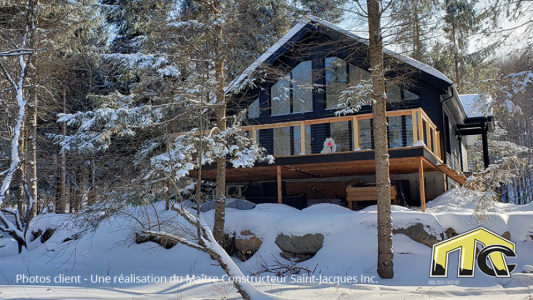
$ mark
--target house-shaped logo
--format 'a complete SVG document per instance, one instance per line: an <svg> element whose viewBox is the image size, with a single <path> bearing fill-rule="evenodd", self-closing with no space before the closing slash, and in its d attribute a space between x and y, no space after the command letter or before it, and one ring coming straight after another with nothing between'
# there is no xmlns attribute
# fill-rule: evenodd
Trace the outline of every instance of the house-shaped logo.
<svg viewBox="0 0 533 300"><path fill-rule="evenodd" d="M506 257L516 257L515 244L499 235L483 227L479 227L452 238L446 240L433 246L432 255L432 261L430 269L430 277L447 277L448 273L449 254L455 251L459 251L458 277L474 277L474 263L477 261L478 268L486 275L494 277L510 277L512 272L516 266L515 264L507 264ZM479 244L483 248L479 251L476 251Z"/></svg>

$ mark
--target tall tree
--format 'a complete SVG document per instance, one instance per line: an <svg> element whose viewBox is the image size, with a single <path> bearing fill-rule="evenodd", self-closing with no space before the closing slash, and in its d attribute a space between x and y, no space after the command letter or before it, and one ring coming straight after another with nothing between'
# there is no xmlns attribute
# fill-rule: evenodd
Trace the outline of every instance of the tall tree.
<svg viewBox="0 0 533 300"><path fill-rule="evenodd" d="M437 28L437 14L434 12L439 8L437 0L414 0L412 1L393 1L391 7L390 19L394 22L394 26L391 31L391 37L394 44L400 46L403 50L409 56L421 62L427 63L428 48L429 41L433 38Z"/></svg>
<svg viewBox="0 0 533 300"><path fill-rule="evenodd" d="M200 21L204 24L212 23L213 34L208 34L203 37L209 45L211 52L208 58L214 65L214 80L215 84L213 92L216 96L215 113L217 132L224 132L227 128L227 104L231 97L226 98L225 85L248 65L273 42L279 37L288 24L285 14L286 4L282 1L264 1L256 3L241 0L226 2L221 2L217 0L207 2L199 1L187 1L182 8L183 13L177 18L182 22ZM217 157L216 162L217 167L215 216L213 233L216 240L222 245L226 243L224 234L226 191L225 185L226 157ZM237 12L238 20L235 14L228 14L228 9Z"/></svg>
<svg viewBox="0 0 533 300"><path fill-rule="evenodd" d="M20 23L12 22L7 22L6 37L10 42L10 46L14 46L14 49L2 49L0 55L3 59L0 63L0 67L4 81L10 86L2 89L11 91L7 96L13 99L9 101L2 96L2 105L8 112L8 116L12 123L7 125L13 130L8 139L11 141L9 168L0 173L4 176L0 190L0 229L8 233L17 241L20 253L26 245L26 233L30 221L33 216L32 211L36 204L31 197L29 203L27 203L28 209L25 217L21 217L18 210L12 210L4 206L14 174L19 167L22 161L22 153L19 152L19 144L24 121L27 116L27 105L29 96L27 92L28 70L31 57L37 50L28 46L31 45L36 45L30 40L35 38L35 33L36 29L33 17L37 8L35 2L31 1L25 5L21 5L16 3L11 3L11 8L17 12L21 11L22 19ZM15 102L14 108L15 117L10 116L9 110L13 107L9 102ZM14 223L6 218L6 214L12 215L15 219ZM8 62L5 58L14 59Z"/></svg>
<svg viewBox="0 0 533 300"><path fill-rule="evenodd" d="M480 30L480 25L481 19L475 7L478 1L476 0L445 0L444 5L445 12L443 29L446 34L446 38L451 44L453 50L453 54L455 77L455 82L459 85L461 84L460 65L468 50L470 35Z"/></svg>
<svg viewBox="0 0 533 300"><path fill-rule="evenodd" d="M72 53L70 45L75 43L81 38L77 34L80 28L90 29L88 25L95 19L89 7L93 7L90 2L61 4L54 0L47 1L28 0L27 2L7 1L2 8L2 38L10 43L2 44L2 52L6 51L11 54L5 55L2 85L10 83L10 87L2 86L1 98L7 102L6 108L9 112L10 128L17 129L7 138L12 139L17 137L19 143L10 145L11 157L10 170L0 174L8 174L3 179L2 189L7 192L10 188L12 176L11 169L26 171L20 172L19 201L24 203L26 213L20 214L21 209L15 212L6 206L5 192L0 199L2 206L0 228L5 229L18 241L20 252L26 244L26 233L32 218L47 204L38 192L39 184L55 195L56 184L48 181L48 176L36 176L47 171L42 165L54 165L49 169L55 174L58 166L51 157L55 154L46 146L47 138L39 129L44 129L45 120L54 115L56 97L59 93L58 76L61 68ZM5 213L15 215L15 224L5 218ZM13 107L18 107L17 118L13 118ZM21 166L25 152L25 167ZM15 47L15 49L7 49L3 47ZM26 133L20 132L26 127ZM53 129L58 127L53 123Z"/></svg>
<svg viewBox="0 0 533 300"><path fill-rule="evenodd" d="M28 196L31 200L29 202L34 204L30 206L26 218L28 224L30 219L37 215L38 198L37 189L37 124L38 102L38 95L36 85L39 83L37 65L35 61L37 55L31 55L28 63L33 67L28 75L29 75L33 84L30 90L29 100L27 104L28 108L27 125L27 139L26 164L25 168L27 181L26 183L28 190ZM28 21L26 22L36 29L39 25L39 17L37 9L29 9L27 15ZM33 49L38 48L38 43L37 30L33 30L29 32L28 48ZM39 4L39 0L29 0L28 7L38 8Z"/></svg>
<svg viewBox="0 0 533 300"><path fill-rule="evenodd" d="M377 197L378 259L377 269L378 273L381 278L393 278L393 273L392 219L391 214L390 187L389 160L387 135L388 129L388 124L386 114L387 95L385 91L385 72L383 54L383 44L381 19L384 11L384 6L382 1L378 0L367 0L369 40L369 46L370 66L373 92L372 93L373 104L372 106L373 116L375 147L374 153L375 157L376 175Z"/></svg>

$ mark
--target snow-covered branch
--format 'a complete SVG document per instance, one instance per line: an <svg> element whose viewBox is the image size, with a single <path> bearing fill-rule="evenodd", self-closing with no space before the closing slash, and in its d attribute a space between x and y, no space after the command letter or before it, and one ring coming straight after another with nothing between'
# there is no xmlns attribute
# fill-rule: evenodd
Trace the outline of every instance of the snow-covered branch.
<svg viewBox="0 0 533 300"><path fill-rule="evenodd" d="M338 101L336 115L344 115L353 113L359 111L363 105L369 105L373 104L372 95L373 91L371 78L367 80L363 80L356 85L348 87L341 92Z"/></svg>
<svg viewBox="0 0 533 300"><path fill-rule="evenodd" d="M252 167L256 161L264 161L272 164L274 158L270 155L265 155L265 149L260 146L251 139L244 136L239 127L231 127L223 132L214 131L208 136L202 137L197 130L193 130L186 134L176 137L172 143L172 147L166 152L155 156L151 158L151 165L156 170L168 174L174 174L176 180L186 176L193 170L199 167L198 165L199 145L202 144L202 165L214 163L217 158L225 158L229 155L229 160L235 168Z"/></svg>

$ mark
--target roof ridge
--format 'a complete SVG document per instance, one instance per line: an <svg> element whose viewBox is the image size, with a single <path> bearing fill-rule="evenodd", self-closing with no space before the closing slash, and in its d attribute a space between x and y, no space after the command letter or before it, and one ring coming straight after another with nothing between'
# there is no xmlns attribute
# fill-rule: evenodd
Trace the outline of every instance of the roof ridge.
<svg viewBox="0 0 533 300"><path fill-rule="evenodd" d="M324 26L332 30L343 33L346 35L363 43L368 44L368 39L363 38L355 34L349 30L336 25L328 21L313 15L309 14L303 18L294 26L281 38L259 57L226 87L226 92L233 90L240 85L263 63L289 40L294 37L297 33L312 21ZM395 57L416 68L452 85L454 83L450 80L444 74L430 66L412 58L385 48L383 48L383 53Z"/></svg>

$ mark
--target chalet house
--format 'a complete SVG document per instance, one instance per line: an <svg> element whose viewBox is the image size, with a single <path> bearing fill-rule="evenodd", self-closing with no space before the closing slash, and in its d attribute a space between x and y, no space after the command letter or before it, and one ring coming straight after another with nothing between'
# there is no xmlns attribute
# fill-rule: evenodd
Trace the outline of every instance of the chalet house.
<svg viewBox="0 0 533 300"><path fill-rule="evenodd" d="M236 193L256 203L270 202L287 204L299 208L318 202L343 202L351 208L374 203L376 199L372 109L370 105L364 105L357 111L347 114L336 114L339 98L343 90L371 77L368 71L368 46L366 41L350 32L316 17L308 16L306 20L300 22L230 84L228 91L239 100L239 108L247 108L247 120L242 128L276 158L274 164L258 163L252 168L233 168L228 165L226 178L229 193ZM469 168L466 148L468 136L482 135L485 167L488 165L487 132L493 130L493 117L474 113L465 108L451 81L440 72L422 63L385 49L387 108L389 127L388 139L389 143L391 186L391 201L397 205L420 206L424 212L426 201L435 198L454 186L464 184ZM215 180L216 172L213 165L203 172L203 178ZM472 102L473 95L467 95L463 100Z"/></svg>

